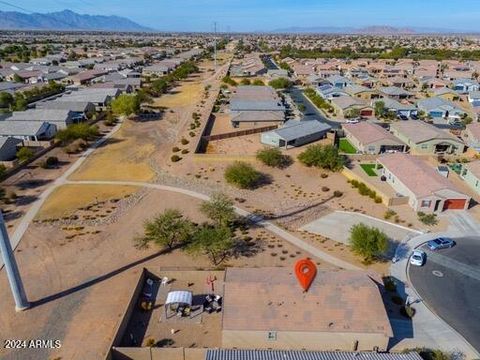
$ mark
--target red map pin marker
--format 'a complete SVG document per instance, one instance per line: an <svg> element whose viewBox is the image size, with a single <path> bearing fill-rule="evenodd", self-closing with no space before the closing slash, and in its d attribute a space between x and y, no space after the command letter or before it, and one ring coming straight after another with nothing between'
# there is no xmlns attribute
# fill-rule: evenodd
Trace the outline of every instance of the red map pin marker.
<svg viewBox="0 0 480 360"><path fill-rule="evenodd" d="M295 267L295 273L298 280L304 291L307 291L312 283L316 275L317 271L316 265L309 259L305 258L306 259L301 259L296 262Z"/></svg>

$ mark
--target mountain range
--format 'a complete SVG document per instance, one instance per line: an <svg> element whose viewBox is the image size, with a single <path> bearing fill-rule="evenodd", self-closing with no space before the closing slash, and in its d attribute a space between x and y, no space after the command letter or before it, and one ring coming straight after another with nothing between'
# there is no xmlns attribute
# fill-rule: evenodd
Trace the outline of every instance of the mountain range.
<svg viewBox="0 0 480 360"><path fill-rule="evenodd" d="M143 26L127 18L116 16L90 15L76 13L70 10L64 10L59 12L45 13L33 13L29 14L15 11L0 11L0 29L9 30L71 30L78 31L82 30L93 31L133 31L137 32L152 31L152 29Z"/></svg>

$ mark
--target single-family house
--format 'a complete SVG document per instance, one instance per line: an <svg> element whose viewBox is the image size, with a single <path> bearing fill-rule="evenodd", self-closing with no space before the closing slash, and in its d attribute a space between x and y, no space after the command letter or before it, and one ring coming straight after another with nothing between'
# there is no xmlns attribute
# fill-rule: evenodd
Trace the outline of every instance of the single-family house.
<svg viewBox="0 0 480 360"><path fill-rule="evenodd" d="M424 112L428 115L433 118L458 119L465 115L465 111L459 107L453 102L440 97L432 97L424 99L418 101L416 105L418 109Z"/></svg>
<svg viewBox="0 0 480 360"><path fill-rule="evenodd" d="M288 120L281 128L266 132L261 134L261 142L266 145L271 145L271 146L288 148L289 147L296 147L319 140L325 137L331 128L329 125L320 122L316 120L304 120L300 121L294 120Z"/></svg>
<svg viewBox="0 0 480 360"><path fill-rule="evenodd" d="M97 111L103 111L107 107L110 102L121 94L121 90L116 88L86 88L77 91L73 91L69 93L62 96L60 101L77 102L83 102L81 103L89 102L94 104Z"/></svg>
<svg viewBox="0 0 480 360"><path fill-rule="evenodd" d="M86 119L91 115L95 113L95 106L92 102L71 101L65 100L61 97L56 99L48 101L40 102L36 104L36 108L39 109L65 110L68 110L74 113L72 117L73 122L80 122Z"/></svg>
<svg viewBox="0 0 480 360"><path fill-rule="evenodd" d="M475 91L479 91L480 87L479 83L477 81L470 79L465 79L461 78L463 79L457 79L452 82L453 88L456 91L461 94L466 94L469 92Z"/></svg>
<svg viewBox="0 0 480 360"><path fill-rule="evenodd" d="M480 152L480 124L479 122L475 122L467 125L463 133L463 137L467 145L472 148L478 152Z"/></svg>
<svg viewBox="0 0 480 360"><path fill-rule="evenodd" d="M17 147L21 144L22 144L22 140L17 138L11 137L0 137L0 161L9 161L13 160L16 156L17 151Z"/></svg>
<svg viewBox="0 0 480 360"><path fill-rule="evenodd" d="M374 89L359 85L349 85L344 88L344 90L348 95L356 97L361 99L368 100L376 99L380 98L380 94Z"/></svg>
<svg viewBox="0 0 480 360"><path fill-rule="evenodd" d="M358 110L359 116L364 117L370 117L374 116L374 111L372 107L364 100L356 98L349 96L342 96L340 97L336 97L331 100L331 103L335 110L337 116L346 118L351 117L351 113Z"/></svg>
<svg viewBox="0 0 480 360"><path fill-rule="evenodd" d="M474 107L480 107L480 91L473 91L468 93L468 100L470 104Z"/></svg>
<svg viewBox="0 0 480 360"><path fill-rule="evenodd" d="M461 154L464 152L465 146L462 141L448 132L440 129L434 126L418 120L409 120L407 121L399 121L391 124L390 129L393 135L408 145L412 154Z"/></svg>
<svg viewBox="0 0 480 360"><path fill-rule="evenodd" d="M331 76L326 79L331 85L340 89L342 89L349 85L353 84L352 83L349 79L340 75L334 75L332 76Z"/></svg>
<svg viewBox="0 0 480 360"><path fill-rule="evenodd" d="M381 173L384 180L394 189L398 196L408 197L408 203L416 212L433 213L438 213L448 210L463 210L468 209L471 198L457 189L447 178L439 174L440 173L426 162L415 156L401 153L385 154L376 160L382 166Z"/></svg>
<svg viewBox="0 0 480 360"><path fill-rule="evenodd" d="M442 87L444 88L437 88L433 89L429 92L431 96L436 97L440 97L449 101L455 101L459 100L460 96L459 93L447 87Z"/></svg>
<svg viewBox="0 0 480 360"><path fill-rule="evenodd" d="M407 149L407 145L385 129L379 125L365 121L354 124L343 124L342 127L346 137L353 146L360 152L366 154L378 154L388 152L405 152Z"/></svg>
<svg viewBox="0 0 480 360"><path fill-rule="evenodd" d="M72 111L68 109L31 109L24 111L16 111L11 114L6 120L11 122L18 121L22 123L26 121L35 122L46 122L55 125L57 129L65 129L69 125L79 121L77 115Z"/></svg>
<svg viewBox="0 0 480 360"><path fill-rule="evenodd" d="M55 125L47 122L35 121L10 121L6 120L4 121L0 121L0 137L11 137L22 140L27 141L36 141L49 140L53 138L56 134L57 130Z"/></svg>
<svg viewBox="0 0 480 360"><path fill-rule="evenodd" d="M460 174L461 178L478 194L480 194L480 160L478 160L468 163L462 164L462 168Z"/></svg>
<svg viewBox="0 0 480 360"><path fill-rule="evenodd" d="M404 89L398 87L392 86L388 86L390 87L381 87L379 90L380 94L386 97L388 97L399 100L413 98L414 94Z"/></svg>
<svg viewBox="0 0 480 360"><path fill-rule="evenodd" d="M329 84L325 84L320 86L315 89L318 94L323 98L329 100L339 97L344 96L349 96L347 92L345 92L345 90L333 86Z"/></svg>
<svg viewBox="0 0 480 360"><path fill-rule="evenodd" d="M417 108L414 105L401 103L393 99L388 98L385 98L372 101L372 106L379 102L383 102L385 110L386 111L395 113L396 116L400 115L408 117L416 116L418 112Z"/></svg>

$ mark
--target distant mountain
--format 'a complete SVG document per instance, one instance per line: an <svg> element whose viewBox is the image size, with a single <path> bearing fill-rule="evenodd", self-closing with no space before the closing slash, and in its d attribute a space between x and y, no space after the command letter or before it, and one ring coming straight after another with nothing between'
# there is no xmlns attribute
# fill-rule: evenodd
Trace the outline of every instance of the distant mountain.
<svg viewBox="0 0 480 360"><path fill-rule="evenodd" d="M124 17L96 15L79 14L69 10L65 10L60 12L44 13L36 13L28 14L20 12L16 12L10 11L6 12L0 11L0 29L9 30L80 30L119 31L152 31L152 29L142 26Z"/></svg>
<svg viewBox="0 0 480 360"><path fill-rule="evenodd" d="M420 34L438 34L461 33L472 33L472 31L437 28L409 27L397 27L382 25L378 25L374 26L370 26L358 28L352 27L292 27L273 30L268 33L281 33L304 34L361 34L384 35L397 35Z"/></svg>

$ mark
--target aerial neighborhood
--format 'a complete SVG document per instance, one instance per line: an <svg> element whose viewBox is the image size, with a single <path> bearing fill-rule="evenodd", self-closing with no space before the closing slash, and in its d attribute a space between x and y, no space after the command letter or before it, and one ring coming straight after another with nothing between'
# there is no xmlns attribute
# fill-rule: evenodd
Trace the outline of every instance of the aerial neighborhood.
<svg viewBox="0 0 480 360"><path fill-rule="evenodd" d="M2 359L217 360L467 360L480 359L480 267L480 39L479 35L378 27L301 31L295 28L253 33L230 31L226 24L205 32L186 32L192 24L179 24L180 32L162 32L146 28L126 18L82 15L68 10L53 14L22 13L11 19L30 19L35 31L24 25L15 31L1 21L14 15L0 10L0 66L0 334ZM56 29L71 18L78 19L67 28ZM56 21L54 28L45 29L47 18Z"/></svg>

